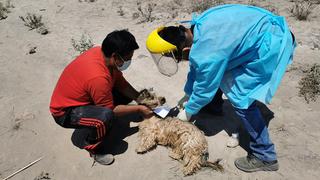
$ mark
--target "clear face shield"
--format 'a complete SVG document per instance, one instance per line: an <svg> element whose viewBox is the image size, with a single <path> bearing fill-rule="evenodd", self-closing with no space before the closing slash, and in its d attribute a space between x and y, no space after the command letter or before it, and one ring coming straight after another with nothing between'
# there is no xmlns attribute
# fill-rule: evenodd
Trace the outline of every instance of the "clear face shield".
<svg viewBox="0 0 320 180"><path fill-rule="evenodd" d="M179 62L174 54L174 53L175 52L171 51L167 53L152 53L150 52L151 55L160 73L166 76L170 77L177 73L178 69L178 62Z"/></svg>

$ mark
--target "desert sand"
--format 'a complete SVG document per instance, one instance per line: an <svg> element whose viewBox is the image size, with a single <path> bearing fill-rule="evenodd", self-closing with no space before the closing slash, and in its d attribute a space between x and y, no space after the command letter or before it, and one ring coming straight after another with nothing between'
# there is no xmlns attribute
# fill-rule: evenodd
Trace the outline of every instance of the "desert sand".
<svg viewBox="0 0 320 180"><path fill-rule="evenodd" d="M270 136L276 147L280 168L278 172L266 172L246 173L238 170L233 164L236 157L245 156L248 137L244 132L230 104L226 99L224 106L225 114L222 118L203 113L198 116L198 126L205 132L209 145L210 160L221 158L225 173L205 169L192 176L184 177L180 169L181 164L169 158L167 149L160 146L147 154L139 155L134 150L137 144L137 123L127 123L125 118L114 125L112 146L110 150L115 154L115 161L111 166L92 165L93 161L85 150L81 150L72 145L71 136L74 130L61 128L54 121L49 112L49 105L51 94L60 74L66 65L78 55L72 46L71 39L79 39L83 33L89 35L95 45L99 45L108 33L114 30L127 28L135 36L140 47L134 54L132 65L123 73L128 80L137 90L153 87L157 94L166 96L168 105L173 106L184 95L183 88L188 70L187 62L179 64L179 72L170 78L160 74L145 47L146 36L157 26L173 24L178 21L191 19L191 15L188 9L193 1L189 0L177 1L142 1L143 8L149 3L156 3L152 12L153 22L144 22L141 16L134 19L138 12L136 0L97 0L93 2L80 2L76 0L11 0L12 5L6 19L0 20L0 160L0 178L4 178L38 158L44 157L38 162L10 179L41 179L50 178L56 180L90 179L95 180L105 179L120 180L127 180L209 179L318 179L320 175L320 101L307 103L303 98L298 96L298 82L302 77L304 68L314 63L319 63L320 51L320 5L315 8L307 21L299 21L291 15L289 9L294 3L288 0L268 0L255 2L275 6L281 16L285 16L298 42L293 63L288 69L277 92L270 105L263 108L263 113L269 125ZM19 17L29 13L42 14L42 20L50 33L42 35L35 30L29 30ZM226 141L229 134L236 128L240 129L241 146L234 148L226 148ZM35 48L35 53L29 54L31 48ZM237 2L248 4L247 0ZM234 1L224 1L229 3Z"/></svg>

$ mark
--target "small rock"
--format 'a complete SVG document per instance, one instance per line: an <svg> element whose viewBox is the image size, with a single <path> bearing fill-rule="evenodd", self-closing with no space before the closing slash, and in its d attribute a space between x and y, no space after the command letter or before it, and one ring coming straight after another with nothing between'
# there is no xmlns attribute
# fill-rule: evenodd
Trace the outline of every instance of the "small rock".
<svg viewBox="0 0 320 180"><path fill-rule="evenodd" d="M45 35L49 33L47 32L49 32L47 28L43 26L42 26L38 28L37 27L37 32L41 34L41 35Z"/></svg>
<svg viewBox="0 0 320 180"><path fill-rule="evenodd" d="M35 46L33 47L31 47L29 51L29 54L33 54L36 53L36 48L38 47Z"/></svg>

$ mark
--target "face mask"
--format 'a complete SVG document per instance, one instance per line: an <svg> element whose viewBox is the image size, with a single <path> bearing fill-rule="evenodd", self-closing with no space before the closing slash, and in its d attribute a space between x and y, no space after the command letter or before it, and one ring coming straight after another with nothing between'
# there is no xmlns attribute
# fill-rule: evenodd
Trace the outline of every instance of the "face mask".
<svg viewBox="0 0 320 180"><path fill-rule="evenodd" d="M123 71L127 69L130 65L131 64L131 60L127 60L129 61L124 61L123 65L121 67L117 66L118 70Z"/></svg>
<svg viewBox="0 0 320 180"><path fill-rule="evenodd" d="M121 55L118 55L123 62L123 64L120 68L116 63L117 68L119 71L123 71L127 69L130 65L131 64L131 60L129 60L125 61L122 57Z"/></svg>

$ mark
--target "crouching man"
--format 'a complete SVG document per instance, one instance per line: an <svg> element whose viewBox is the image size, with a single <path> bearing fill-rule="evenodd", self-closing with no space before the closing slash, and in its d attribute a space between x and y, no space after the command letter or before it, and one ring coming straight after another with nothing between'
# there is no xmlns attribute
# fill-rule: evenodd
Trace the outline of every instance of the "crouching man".
<svg viewBox="0 0 320 180"><path fill-rule="evenodd" d="M111 128L113 119L117 117L134 113L141 113L146 119L153 115L152 111L148 108L142 105L128 105L128 103L137 98L140 94L126 80L123 76L121 71L125 70L130 65L134 50L139 48L134 36L129 32L124 30L110 32L104 40L101 46L94 47L81 54L66 67L62 73L57 83L52 95L50 105L50 111L56 123L65 128L86 129L89 131L88 135L79 135L80 141L79 148L87 150L92 158L97 162L104 165L110 164L115 160L112 154L99 154L99 150L102 141Z"/></svg>

